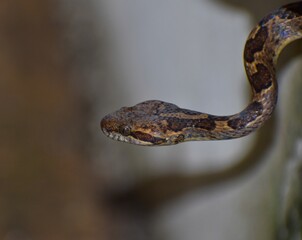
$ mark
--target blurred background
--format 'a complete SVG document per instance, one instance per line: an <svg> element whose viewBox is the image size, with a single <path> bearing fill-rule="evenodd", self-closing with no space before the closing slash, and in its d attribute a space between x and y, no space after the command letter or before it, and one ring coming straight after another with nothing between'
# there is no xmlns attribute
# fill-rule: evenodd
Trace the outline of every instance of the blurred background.
<svg viewBox="0 0 302 240"><path fill-rule="evenodd" d="M139 147L112 141L100 133L99 122L103 116L124 106L131 106L147 99L158 99L174 103L182 107L218 115L233 114L243 109L251 97L242 62L242 52L248 33L264 15L290 1L256 1L248 2L236 0L157 0L153 1L123 0L43 0L1 0L0 5L0 170L0 239L9 240L63 239L160 240L230 239L237 240L302 239L302 168L302 110L301 106L302 72L301 41L292 44L283 52L278 65L280 92L278 107L272 119L257 133L245 138L230 141L194 142L166 147Z"/></svg>

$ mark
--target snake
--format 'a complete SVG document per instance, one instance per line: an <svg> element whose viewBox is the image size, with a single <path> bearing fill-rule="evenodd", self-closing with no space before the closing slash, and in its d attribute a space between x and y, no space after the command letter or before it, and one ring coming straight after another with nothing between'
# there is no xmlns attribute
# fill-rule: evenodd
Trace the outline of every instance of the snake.
<svg viewBox="0 0 302 240"><path fill-rule="evenodd" d="M145 101L131 107L124 107L112 113L107 115L101 120L100 125L101 129L105 135L114 140L144 146L154 146L171 145L189 141L218 140L234 139L246 136L262 126L271 116L276 106L278 95L278 87L276 77L276 69L277 59L282 49L290 43L298 39L302 38L302 1L285 5L265 16L250 33L246 41L244 49L243 56L245 71L251 87L252 93L251 99L246 108L236 114L225 116L218 116L187 109L181 108L174 104L158 100L151 100Z"/></svg>

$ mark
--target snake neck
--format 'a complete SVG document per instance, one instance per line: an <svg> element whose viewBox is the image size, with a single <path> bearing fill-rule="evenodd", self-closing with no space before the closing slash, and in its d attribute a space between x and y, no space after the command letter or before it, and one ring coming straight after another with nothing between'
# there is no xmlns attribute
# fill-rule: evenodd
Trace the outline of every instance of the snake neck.
<svg viewBox="0 0 302 240"><path fill-rule="evenodd" d="M291 42L296 40L302 38L302 1L284 6L264 18L251 32L247 40L244 51L244 62L246 73L252 89L252 101L243 111L230 117L227 123L228 131L221 131L221 139L239 137L245 136L256 129L262 126L265 121L271 116L276 104L278 96L278 87L276 79L276 67L277 59L282 49Z"/></svg>

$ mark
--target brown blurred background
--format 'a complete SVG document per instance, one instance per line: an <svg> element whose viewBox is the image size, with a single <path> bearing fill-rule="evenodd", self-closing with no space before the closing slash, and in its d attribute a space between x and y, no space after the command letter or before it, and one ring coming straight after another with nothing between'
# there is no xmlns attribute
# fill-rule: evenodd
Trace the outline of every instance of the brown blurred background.
<svg viewBox="0 0 302 240"><path fill-rule="evenodd" d="M78 57L82 53L81 58L92 57L90 53L93 42L82 43L82 48L73 45L71 36L73 14L77 8L81 8L81 2L76 3L75 9L68 8L64 9L60 1L18 0L0 2L0 107L1 111L0 124L1 137L0 148L0 240L27 239L109 239L106 235L106 214L100 203L96 204L96 186L100 187L101 182L96 180L91 172L91 163L88 148L90 139L87 123L91 117L90 104L83 90L85 86L85 79L80 79L75 73L79 74L81 70L75 71L77 64L81 64ZM80 24L85 24L82 34L93 26L83 20ZM91 10L87 2L84 7ZM83 15L88 14L82 7Z"/></svg>

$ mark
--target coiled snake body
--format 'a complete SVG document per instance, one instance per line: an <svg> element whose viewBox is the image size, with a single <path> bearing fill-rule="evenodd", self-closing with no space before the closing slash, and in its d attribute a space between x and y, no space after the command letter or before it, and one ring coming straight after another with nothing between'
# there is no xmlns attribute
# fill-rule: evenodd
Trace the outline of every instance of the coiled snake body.
<svg viewBox="0 0 302 240"><path fill-rule="evenodd" d="M186 141L201 140L218 140L238 138L245 136L262 126L265 121L269 119L275 107L278 95L275 69L277 58L284 47L291 42L302 37L302 2L298 2L286 5L271 13L260 21L258 25L252 30L247 40L244 51L244 64L247 76L252 89L252 99L249 105L243 110L236 114L228 116L217 116L181 108L173 104L156 100L145 101L132 107L124 107L117 111L104 117L101 122L101 129L107 136L115 140L141 145L168 145L175 144Z"/></svg>

